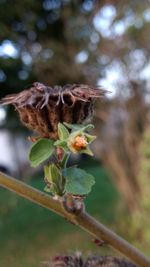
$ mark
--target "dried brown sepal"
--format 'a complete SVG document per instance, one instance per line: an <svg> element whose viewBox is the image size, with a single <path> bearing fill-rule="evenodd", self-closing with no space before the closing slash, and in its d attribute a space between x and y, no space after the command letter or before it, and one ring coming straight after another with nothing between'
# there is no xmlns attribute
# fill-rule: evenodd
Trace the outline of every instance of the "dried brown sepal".
<svg viewBox="0 0 150 267"><path fill-rule="evenodd" d="M82 254L78 252L73 255L60 255L53 258L52 261L45 263L45 266L43 263L41 267L137 267L136 265L130 262L125 259L118 258L113 256L90 256L86 259L83 259Z"/></svg>
<svg viewBox="0 0 150 267"><path fill-rule="evenodd" d="M94 99L99 98L104 96L105 91L96 87L80 84L66 85L62 87L60 86L49 87L35 81L32 86L32 87L17 94L8 95L1 100L0 104L5 105L10 104L14 105L20 116L21 122L30 129L38 133L42 137L48 138L56 140L58 137L57 131L57 127L59 122L65 122L75 124L79 124L83 122L86 118L92 115L92 111L93 103Z"/></svg>

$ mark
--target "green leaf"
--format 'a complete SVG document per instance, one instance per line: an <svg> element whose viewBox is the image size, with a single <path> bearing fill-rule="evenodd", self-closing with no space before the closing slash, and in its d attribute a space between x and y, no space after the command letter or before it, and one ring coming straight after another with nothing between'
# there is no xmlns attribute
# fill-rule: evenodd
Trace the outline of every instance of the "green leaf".
<svg viewBox="0 0 150 267"><path fill-rule="evenodd" d="M83 128L83 125L79 124L71 124L64 122L64 125L68 128L72 130L79 130Z"/></svg>
<svg viewBox="0 0 150 267"><path fill-rule="evenodd" d="M94 128L94 125L92 124L85 125L77 124L71 124L64 122L64 124L65 126L73 131L81 130L82 132L90 128Z"/></svg>
<svg viewBox="0 0 150 267"><path fill-rule="evenodd" d="M51 189L47 186L45 186L44 190L45 192L50 193L51 191Z"/></svg>
<svg viewBox="0 0 150 267"><path fill-rule="evenodd" d="M31 166L34 167L38 166L41 163L47 159L51 156L54 150L54 145L53 147L54 142L52 140L46 139L41 139L35 143L32 147L29 153L29 159L31 162Z"/></svg>
<svg viewBox="0 0 150 267"><path fill-rule="evenodd" d="M94 141L97 137L92 135L90 135L86 133L85 134L85 135L87 139L87 141L89 144Z"/></svg>
<svg viewBox="0 0 150 267"><path fill-rule="evenodd" d="M66 154L65 152L63 158L61 162L61 166L62 168L66 168L67 164L70 154L70 153L67 152Z"/></svg>
<svg viewBox="0 0 150 267"><path fill-rule="evenodd" d="M44 175L45 179L44 179L47 184L49 192L50 192L54 195L57 195L62 196L64 191L64 176L63 178L61 170L57 167L55 163L53 163L47 166L44 166Z"/></svg>
<svg viewBox="0 0 150 267"><path fill-rule="evenodd" d="M55 141L54 145L56 146L60 146L65 147L67 145L67 141L65 140L58 140L56 141Z"/></svg>
<svg viewBox="0 0 150 267"><path fill-rule="evenodd" d="M59 182L61 175L60 171L56 165L56 164L53 163L47 166L44 166L44 175L48 183L51 183L49 184L53 183L57 184Z"/></svg>
<svg viewBox="0 0 150 267"><path fill-rule="evenodd" d="M58 135L60 140L63 140L68 138L69 136L69 132L67 128L61 123L59 123L58 126Z"/></svg>
<svg viewBox="0 0 150 267"><path fill-rule="evenodd" d="M63 174L66 180L65 189L66 192L71 194L78 195L84 195L88 194L91 190L92 186L94 185L95 181L94 177L90 174L86 173L84 170L77 168L75 166L63 170Z"/></svg>
<svg viewBox="0 0 150 267"><path fill-rule="evenodd" d="M87 145L87 148L85 149L80 150L79 153L82 154L86 154L90 156L93 156L93 153Z"/></svg>
<svg viewBox="0 0 150 267"><path fill-rule="evenodd" d="M56 194L57 190L57 189L55 185L54 184L50 186L52 187L45 186L44 191L48 193L51 193L52 195L56 195L57 193Z"/></svg>
<svg viewBox="0 0 150 267"><path fill-rule="evenodd" d="M87 124L89 125L85 125L83 128L84 131L90 128L94 128L95 126L92 124Z"/></svg>
<svg viewBox="0 0 150 267"><path fill-rule="evenodd" d="M54 144L54 146L57 146L62 148L63 150L64 148L64 151L68 152L67 141L65 140L57 140Z"/></svg>

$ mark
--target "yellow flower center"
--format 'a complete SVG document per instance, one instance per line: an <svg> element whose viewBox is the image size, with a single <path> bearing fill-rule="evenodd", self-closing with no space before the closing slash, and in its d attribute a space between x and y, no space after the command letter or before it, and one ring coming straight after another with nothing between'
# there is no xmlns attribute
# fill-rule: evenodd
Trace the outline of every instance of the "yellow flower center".
<svg viewBox="0 0 150 267"><path fill-rule="evenodd" d="M73 144L74 149L78 151L87 147L88 143L85 137L83 136L77 136L75 139L74 143Z"/></svg>

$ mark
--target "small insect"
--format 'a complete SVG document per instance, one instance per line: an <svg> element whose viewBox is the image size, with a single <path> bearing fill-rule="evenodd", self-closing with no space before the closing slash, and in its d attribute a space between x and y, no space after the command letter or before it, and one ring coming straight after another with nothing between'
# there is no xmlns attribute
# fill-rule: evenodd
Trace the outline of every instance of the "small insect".
<svg viewBox="0 0 150 267"><path fill-rule="evenodd" d="M5 105L10 104L14 105L16 109L19 113L22 123L30 129L38 133L42 137L48 138L56 140L58 138L57 127L59 122L65 122L69 123L78 124L82 123L86 118L92 115L94 99L102 97L105 95L105 91L97 87L87 85L79 84L68 84L64 86L59 86L57 85L53 87L47 86L41 83L35 82L32 87L17 94L8 95L1 100L0 104Z"/></svg>

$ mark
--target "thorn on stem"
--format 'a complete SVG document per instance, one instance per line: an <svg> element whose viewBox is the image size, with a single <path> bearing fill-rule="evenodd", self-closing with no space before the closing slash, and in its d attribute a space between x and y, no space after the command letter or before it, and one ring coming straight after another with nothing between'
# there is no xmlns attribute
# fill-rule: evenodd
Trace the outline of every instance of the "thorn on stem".
<svg viewBox="0 0 150 267"><path fill-rule="evenodd" d="M101 246L109 244L105 241L100 239L94 238L96 239L91 240L98 246Z"/></svg>

